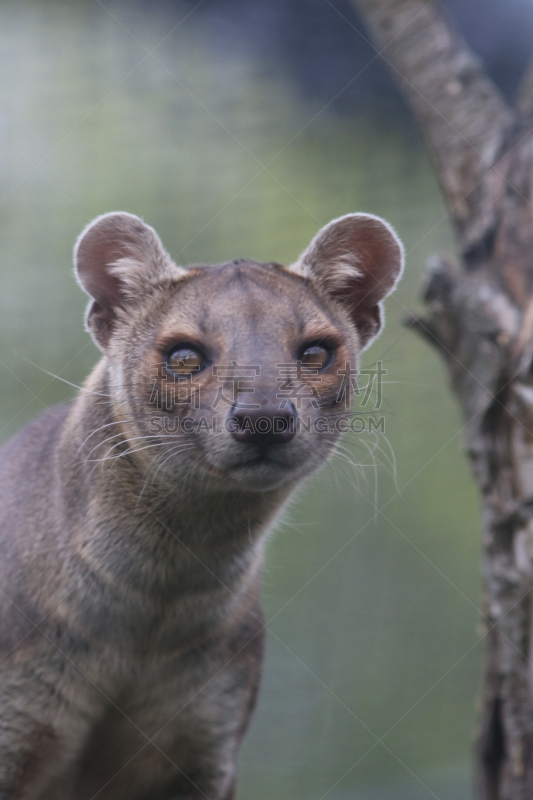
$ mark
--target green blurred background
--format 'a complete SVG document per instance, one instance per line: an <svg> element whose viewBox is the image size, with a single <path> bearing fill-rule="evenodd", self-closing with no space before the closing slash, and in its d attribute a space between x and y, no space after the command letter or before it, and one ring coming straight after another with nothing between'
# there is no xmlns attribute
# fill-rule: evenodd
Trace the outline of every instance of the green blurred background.
<svg viewBox="0 0 533 800"><path fill-rule="evenodd" d="M42 370L79 385L99 356L82 326L85 299L70 270L72 246L81 228L96 215L121 208L140 215L156 228L177 262L221 261L238 257L291 262L326 221L356 209L384 216L394 225L407 246L407 270L396 295L387 301L387 328L365 357L368 365L381 358L387 373L384 389L385 436L350 437L345 443L357 468L340 456L305 485L269 544L263 594L269 626L267 662L259 706L241 757L240 800L427 800L464 800L471 797L470 755L475 724L475 700L480 674L478 519L476 492L461 450L461 421L436 353L401 325L405 315L418 309L424 261L434 251L453 251L453 242L436 181L418 139L398 111L364 109L354 113L300 92L274 60L245 46L221 47L215 27L191 7L146 10L129 4L0 2L0 241L1 379L0 438L4 440L49 405L73 396L76 390Z"/></svg>

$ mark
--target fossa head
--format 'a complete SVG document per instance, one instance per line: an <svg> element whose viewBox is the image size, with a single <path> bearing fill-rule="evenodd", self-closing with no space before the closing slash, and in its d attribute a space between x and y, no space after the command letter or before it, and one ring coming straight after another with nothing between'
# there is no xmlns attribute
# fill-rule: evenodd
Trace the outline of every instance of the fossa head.
<svg viewBox="0 0 533 800"><path fill-rule="evenodd" d="M86 314L86 326L106 359L107 383L114 415L123 420L125 440L132 443L128 455L143 471L151 471L167 484L186 476L224 487L264 492L296 481L322 464L333 451L340 432L339 419L346 415L353 382L346 379L348 368L353 376L361 353L380 332L383 322L382 300L392 291L402 271L403 249L393 229L380 218L363 214L349 214L326 225L292 266L242 260L211 266L178 267L167 254L156 232L136 216L121 212L98 217L82 232L75 249L75 268L80 283L91 299Z"/></svg>

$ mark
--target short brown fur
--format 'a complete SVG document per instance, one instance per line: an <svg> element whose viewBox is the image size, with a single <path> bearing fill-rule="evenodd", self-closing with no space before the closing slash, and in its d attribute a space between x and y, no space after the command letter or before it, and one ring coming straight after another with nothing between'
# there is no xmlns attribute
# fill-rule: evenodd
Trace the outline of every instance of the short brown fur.
<svg viewBox="0 0 533 800"><path fill-rule="evenodd" d="M295 362L306 343L327 341L333 360L319 375L304 373L308 385L320 390L318 408L307 400L295 414L335 421L344 412L338 397L340 364L357 364L359 353L381 328L381 299L391 291L401 271L402 251L394 232L383 221L368 215L350 215L329 223L293 267L242 261L209 267L177 268L152 229L132 214L116 213L97 218L81 235L75 256L78 279L91 297L86 324L104 355L74 402L51 409L0 450L0 800L92 800L231 800L235 794L237 754L256 701L263 653L263 621L259 597L263 542L267 532L298 482L332 455L339 433L298 432L291 440L244 444L223 427L242 401L240 391L231 406L215 403L222 383L212 365L261 365L253 389L271 405L278 387L278 365ZM206 358L183 401L163 399L169 380L169 351L182 342ZM186 433L169 428L187 417L222 429L218 434L196 428Z"/></svg>

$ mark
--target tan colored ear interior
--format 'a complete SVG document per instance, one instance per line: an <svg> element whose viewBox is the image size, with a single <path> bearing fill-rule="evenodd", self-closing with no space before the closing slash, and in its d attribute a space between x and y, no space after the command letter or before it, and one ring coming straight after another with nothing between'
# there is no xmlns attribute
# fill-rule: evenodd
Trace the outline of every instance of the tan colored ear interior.
<svg viewBox="0 0 533 800"><path fill-rule="evenodd" d="M357 280L361 290L361 295L366 295L368 304L376 304L391 292L402 273L404 257L402 244L391 226L381 218L367 214L349 214L332 221L321 229L295 263L289 269L318 283L328 292L336 293L349 285L352 281Z"/></svg>
<svg viewBox="0 0 533 800"><path fill-rule="evenodd" d="M156 231L137 216L124 212L113 212L97 218L82 232L75 247L74 258L77 275L84 290L102 306L113 306L121 303L126 296L142 290L149 283L162 278L178 278L185 274L185 270L176 266L166 252Z"/></svg>
<svg viewBox="0 0 533 800"><path fill-rule="evenodd" d="M167 279L177 280L187 273L184 269L176 266L165 250L156 232L138 217L126 212L113 212L97 218L81 233L74 250L75 272L82 287L91 298L86 315L86 325L98 347L105 351L114 328L118 309L138 297L142 298L147 290L157 282Z"/></svg>
<svg viewBox="0 0 533 800"><path fill-rule="evenodd" d="M382 300L392 292L403 271L404 254L402 244L391 226L379 217L366 214L350 214L333 221L321 229L297 261L290 269L312 281L319 292L342 304L348 311L359 333L363 347L367 346L381 329L383 319Z"/></svg>

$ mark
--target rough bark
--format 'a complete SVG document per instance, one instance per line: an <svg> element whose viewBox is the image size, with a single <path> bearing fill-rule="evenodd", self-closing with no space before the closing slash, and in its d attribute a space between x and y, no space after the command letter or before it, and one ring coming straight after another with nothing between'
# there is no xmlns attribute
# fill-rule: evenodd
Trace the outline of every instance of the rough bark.
<svg viewBox="0 0 533 800"><path fill-rule="evenodd" d="M515 100L515 106L518 114L525 117L533 112L533 58L529 64L524 74L520 85L516 93Z"/></svg>
<svg viewBox="0 0 533 800"><path fill-rule="evenodd" d="M460 265L438 256L429 263L425 293L426 315L409 320L409 324L435 346L445 360L453 387L466 419L465 445L480 489L482 504L482 571L484 586L484 620L487 644L481 702L481 716L476 748L477 784L479 800L531 800L533 796L533 404L533 216L532 193L533 130L533 65L525 75L514 109L508 106L485 74L483 68L450 25L435 0L358 0L380 51L400 83L410 103L433 161L449 206L461 256Z"/></svg>

